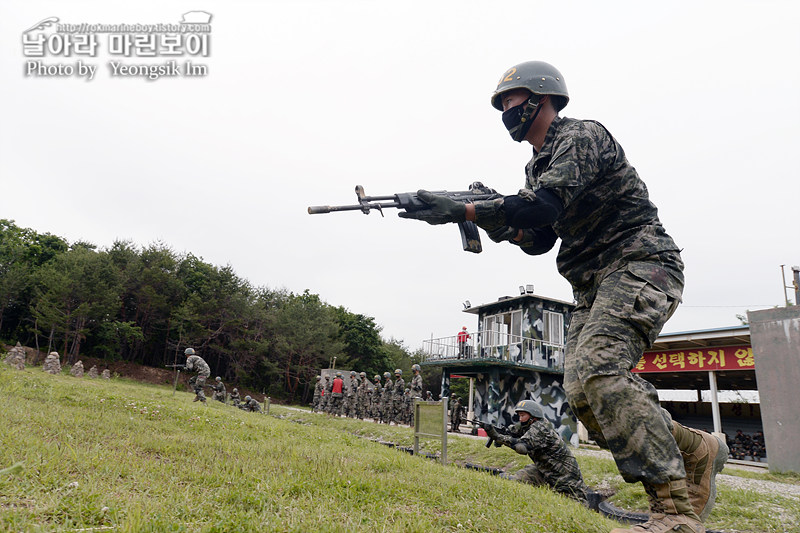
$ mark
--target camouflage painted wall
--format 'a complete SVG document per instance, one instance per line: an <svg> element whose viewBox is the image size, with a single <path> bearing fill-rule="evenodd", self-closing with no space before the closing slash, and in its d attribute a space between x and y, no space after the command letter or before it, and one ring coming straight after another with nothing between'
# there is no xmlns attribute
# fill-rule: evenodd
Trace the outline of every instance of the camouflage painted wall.
<svg viewBox="0 0 800 533"><path fill-rule="evenodd" d="M532 399L542 406L546 416L553 424L556 430L564 440L578 446L577 420L569 407L563 385L563 375L535 372L524 372L498 367L493 367L477 374L475 382L473 409L478 420L488 421L496 425L505 426L512 424L515 420L514 406L521 400Z"/></svg>

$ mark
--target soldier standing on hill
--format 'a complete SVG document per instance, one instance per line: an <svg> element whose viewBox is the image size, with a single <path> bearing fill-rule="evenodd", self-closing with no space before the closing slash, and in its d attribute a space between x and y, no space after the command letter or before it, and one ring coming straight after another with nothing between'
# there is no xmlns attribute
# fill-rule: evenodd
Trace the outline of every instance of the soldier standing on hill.
<svg viewBox="0 0 800 533"><path fill-rule="evenodd" d="M381 414L382 388L380 375L374 375L374 386L370 400L370 416L374 422L380 422Z"/></svg>
<svg viewBox="0 0 800 533"><path fill-rule="evenodd" d="M384 385L381 400L381 422L388 424L391 424L392 412L392 405L393 383L391 380L391 375L388 371L383 374L384 380Z"/></svg>
<svg viewBox="0 0 800 533"><path fill-rule="evenodd" d="M395 371L395 379L392 400L391 420L398 424L402 423L403 403L403 396L405 389L405 383L402 377L402 370L398 368Z"/></svg>
<svg viewBox="0 0 800 533"><path fill-rule="evenodd" d="M356 417L362 420L367 416L369 401L369 393L368 384L365 371L359 374L360 378L360 384L356 393Z"/></svg>
<svg viewBox="0 0 800 533"><path fill-rule="evenodd" d="M189 379L189 383L194 389L196 395L193 401L200 401L205 404L206 398L203 390L207 379L210 375L211 371L209 366L202 358L195 354L195 350L190 347L185 350L184 354L187 358L185 367L186 371L194 371L198 374Z"/></svg>
<svg viewBox="0 0 800 533"><path fill-rule="evenodd" d="M557 492L561 493L582 503L587 504L587 487L583 480L578 463L560 436L545 417L541 406L531 400L523 400L518 403L515 410L519 418L519 423L509 429L508 434L501 434L491 425L484 425L488 436L494 439L496 445L504 445L513 449L518 453L529 456L533 463L508 478L534 485L547 485Z"/></svg>
<svg viewBox="0 0 800 533"><path fill-rule="evenodd" d="M330 413L331 401L331 396L332 382L329 375L325 375L325 381L323 391L323 395L321 399L321 406L320 410L326 413Z"/></svg>
<svg viewBox="0 0 800 533"><path fill-rule="evenodd" d="M421 374L421 368L419 364L413 364L412 367L413 377L410 384L411 394L411 398L422 398L423 392L423 382Z"/></svg>
<svg viewBox="0 0 800 533"><path fill-rule="evenodd" d="M319 411L324 386L321 380L321 376L317 374L316 378L316 382L312 402L312 412L316 412Z"/></svg>

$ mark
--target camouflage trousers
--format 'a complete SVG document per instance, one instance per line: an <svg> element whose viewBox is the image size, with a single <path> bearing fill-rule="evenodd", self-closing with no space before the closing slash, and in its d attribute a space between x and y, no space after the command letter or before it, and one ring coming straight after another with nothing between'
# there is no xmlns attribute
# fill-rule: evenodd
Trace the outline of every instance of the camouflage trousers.
<svg viewBox="0 0 800 533"><path fill-rule="evenodd" d="M659 260L632 263L605 277L588 304L578 306L572 315L567 342L564 383L570 406L596 442L611 451L622 477L629 483L638 481L659 484L685 477L682 458L671 432L671 417L660 408L657 392L653 385L631 372L638 363L645 349L652 345L667 320L678 306L683 286L680 257L675 252L672 266Z"/></svg>
<svg viewBox="0 0 800 533"><path fill-rule="evenodd" d="M509 479L537 486L550 486L541 470L535 464L531 464L511 475L503 476ZM552 487L555 491L581 502L586 502L588 488L582 480L579 470L576 476L567 483Z"/></svg>
<svg viewBox="0 0 800 533"><path fill-rule="evenodd" d="M206 383L207 377L208 376L198 375L190 379L190 383L193 387L197 399L205 403L206 399L204 392L204 388Z"/></svg>

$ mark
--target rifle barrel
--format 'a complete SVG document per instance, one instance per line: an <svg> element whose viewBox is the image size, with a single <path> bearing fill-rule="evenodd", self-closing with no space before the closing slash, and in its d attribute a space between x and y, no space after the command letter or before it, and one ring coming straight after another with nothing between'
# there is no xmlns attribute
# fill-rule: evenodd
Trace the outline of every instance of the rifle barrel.
<svg viewBox="0 0 800 533"><path fill-rule="evenodd" d="M392 202L390 203L371 203L337 206L309 206L307 210L309 214L322 214L343 211L355 211L357 210L362 211L366 208L366 210L388 208L398 208L399 206L397 202Z"/></svg>

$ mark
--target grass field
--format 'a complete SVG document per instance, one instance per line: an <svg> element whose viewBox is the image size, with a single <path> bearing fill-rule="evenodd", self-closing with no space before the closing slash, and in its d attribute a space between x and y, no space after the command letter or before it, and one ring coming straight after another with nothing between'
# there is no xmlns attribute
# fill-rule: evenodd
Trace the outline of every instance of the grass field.
<svg viewBox="0 0 800 533"><path fill-rule="evenodd" d="M270 415L248 413L211 401L208 406L191 402L192 395L121 379L101 380L77 379L65 374L52 376L34 368L19 372L0 364L0 470L22 462L16 473L0 473L0 530L5 531L393 531L471 531L606 532L618 524L552 492L400 452L369 439L389 440L408 447L412 443L412 431L273 406ZM800 505L789 497L723 489L709 526L739 531L788 531L800 525ZM448 457L455 463L471 462L514 469L530 461L507 448L486 450L480 440L454 437L448 441ZM646 504L640 488L624 486L610 459L578 457L589 485L621 486L620 501L635 507ZM435 453L438 444L428 440L426 450Z"/></svg>

